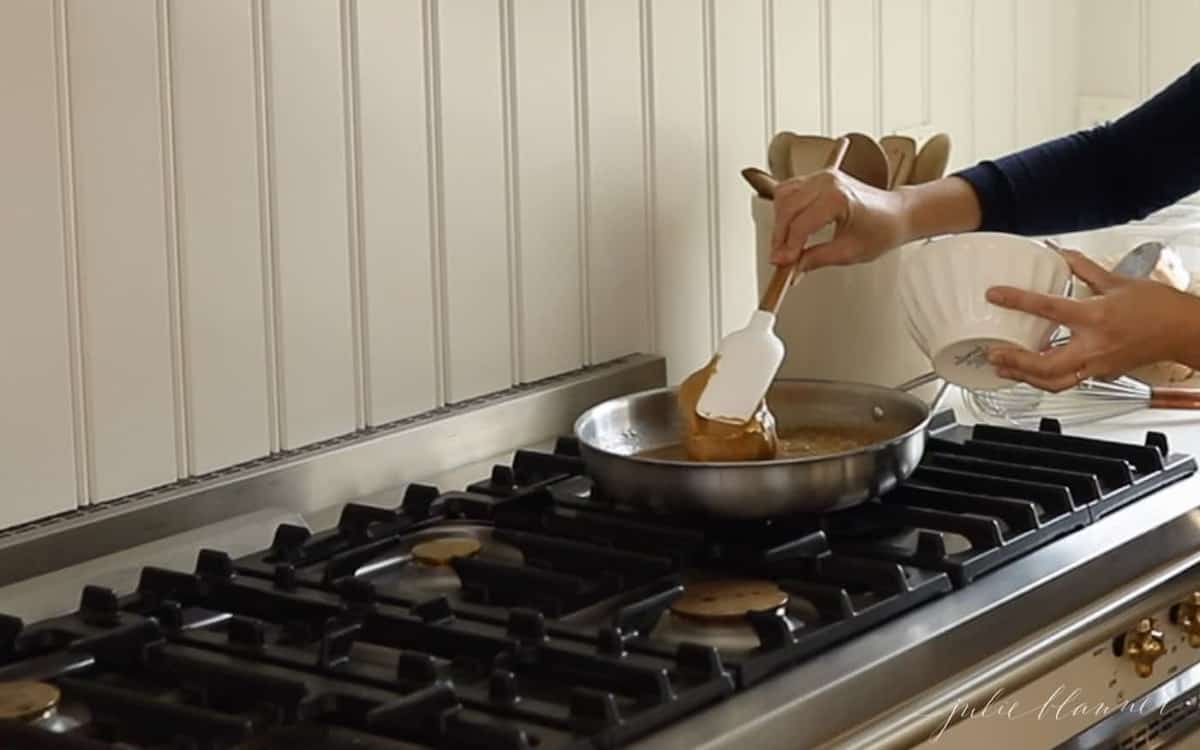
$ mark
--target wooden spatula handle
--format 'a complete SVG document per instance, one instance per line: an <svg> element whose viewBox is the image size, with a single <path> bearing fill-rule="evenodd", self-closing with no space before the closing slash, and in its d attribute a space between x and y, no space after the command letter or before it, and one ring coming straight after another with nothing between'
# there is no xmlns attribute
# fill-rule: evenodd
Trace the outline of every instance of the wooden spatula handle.
<svg viewBox="0 0 1200 750"><path fill-rule="evenodd" d="M787 291L795 280L797 270L795 264L785 267L777 267L760 300L759 310L774 314L778 312ZM762 197L773 199L777 183L764 173L758 170L747 170L742 173ZM839 169L849 147L849 140L844 137L838 139L825 164L825 169ZM752 175L746 172L756 172Z"/></svg>
<svg viewBox="0 0 1200 750"><path fill-rule="evenodd" d="M1200 389L1180 387L1162 387L1152 389L1150 405L1152 408L1175 409L1200 409Z"/></svg>
<svg viewBox="0 0 1200 750"><path fill-rule="evenodd" d="M760 301L759 310L777 314L787 290L795 280L796 270L794 265L787 267L777 267Z"/></svg>

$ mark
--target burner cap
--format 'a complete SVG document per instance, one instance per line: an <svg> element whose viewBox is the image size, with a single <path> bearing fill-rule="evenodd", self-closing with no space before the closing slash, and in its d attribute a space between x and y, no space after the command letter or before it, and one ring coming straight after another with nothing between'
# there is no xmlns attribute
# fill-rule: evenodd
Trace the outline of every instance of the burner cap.
<svg viewBox="0 0 1200 750"><path fill-rule="evenodd" d="M422 542L414 546L412 550L415 559L419 562L427 565L440 566L447 566L454 558L474 556L481 548L481 542L477 539L470 537L454 536L456 537L444 537Z"/></svg>
<svg viewBox="0 0 1200 750"><path fill-rule="evenodd" d="M788 601L789 596L771 581L753 580L716 580L687 584L683 595L670 606L675 614L702 619L725 619L742 617L752 611L776 609L785 605Z"/></svg>
<svg viewBox="0 0 1200 750"><path fill-rule="evenodd" d="M0 720L14 720L23 721L37 718L54 708L59 703L60 691L52 685L39 682L0 682Z"/></svg>

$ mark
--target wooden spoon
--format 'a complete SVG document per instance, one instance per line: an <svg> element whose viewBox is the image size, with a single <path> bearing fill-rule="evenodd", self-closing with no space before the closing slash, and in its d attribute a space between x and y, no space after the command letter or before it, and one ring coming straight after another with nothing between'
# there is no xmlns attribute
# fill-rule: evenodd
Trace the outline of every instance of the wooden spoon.
<svg viewBox="0 0 1200 750"><path fill-rule="evenodd" d="M773 200L775 190L778 185L778 181L761 169L751 167L742 170L743 177L752 188L754 188L759 197L768 200Z"/></svg>
<svg viewBox="0 0 1200 750"><path fill-rule="evenodd" d="M880 139L880 144L886 154L889 165L889 176L888 189L894 189L898 186L907 184L913 166L917 151L917 143L913 138L901 135L889 135Z"/></svg>
<svg viewBox="0 0 1200 750"><path fill-rule="evenodd" d="M789 179L793 176L791 168L791 152L793 139L797 137L795 133L788 131L781 131L774 136L769 144L767 157L770 173L775 179L781 181Z"/></svg>
<svg viewBox="0 0 1200 750"><path fill-rule="evenodd" d="M907 184L915 185L929 182L939 179L944 176L949 160L951 145L950 137L944 133L938 133L928 139L917 154Z"/></svg>
<svg viewBox="0 0 1200 750"><path fill-rule="evenodd" d="M849 133L845 137L851 143L840 170L862 182L881 189L887 189L889 180L889 172L887 156L880 145L870 136L860 133Z"/></svg>
<svg viewBox="0 0 1200 750"><path fill-rule="evenodd" d="M814 135L794 135L790 140L790 177L798 177L820 171L828 163L833 152L838 146L838 141L824 136Z"/></svg>

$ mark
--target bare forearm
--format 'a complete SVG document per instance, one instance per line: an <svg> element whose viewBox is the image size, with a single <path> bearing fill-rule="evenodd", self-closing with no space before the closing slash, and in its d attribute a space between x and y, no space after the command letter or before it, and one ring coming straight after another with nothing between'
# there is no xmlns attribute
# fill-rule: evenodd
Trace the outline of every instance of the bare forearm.
<svg viewBox="0 0 1200 750"><path fill-rule="evenodd" d="M905 242L942 234L969 232L977 229L981 222L981 209L979 199L973 187L961 178L952 176L920 185L900 188L904 208L901 214L908 220L903 232Z"/></svg>
<svg viewBox="0 0 1200 750"><path fill-rule="evenodd" d="M1176 309L1172 316L1177 324L1171 327L1176 335L1173 344L1174 355L1171 359L1196 370L1200 370L1200 298L1178 292Z"/></svg>

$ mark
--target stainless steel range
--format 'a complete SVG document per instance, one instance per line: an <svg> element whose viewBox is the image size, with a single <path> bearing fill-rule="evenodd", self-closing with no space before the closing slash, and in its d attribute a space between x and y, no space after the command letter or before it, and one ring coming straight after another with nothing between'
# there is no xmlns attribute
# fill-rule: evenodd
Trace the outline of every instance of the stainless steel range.
<svg viewBox="0 0 1200 750"><path fill-rule="evenodd" d="M965 424L948 411L935 420L923 465L903 487L866 505L826 516L743 523L649 516L595 494L570 437L503 455L502 459L340 505L331 528L293 516L266 532L205 536L197 530L166 557L127 551L121 562L70 578L84 585L52 613L45 597L62 595L63 575L0 590L0 612L11 601L20 617L0 617L0 748L421 748L916 747L1157 747L1200 722L1200 519L1194 459L1171 448L1176 431L1064 436L1050 420L1038 431ZM278 496L280 482L260 471L242 486Z"/></svg>

